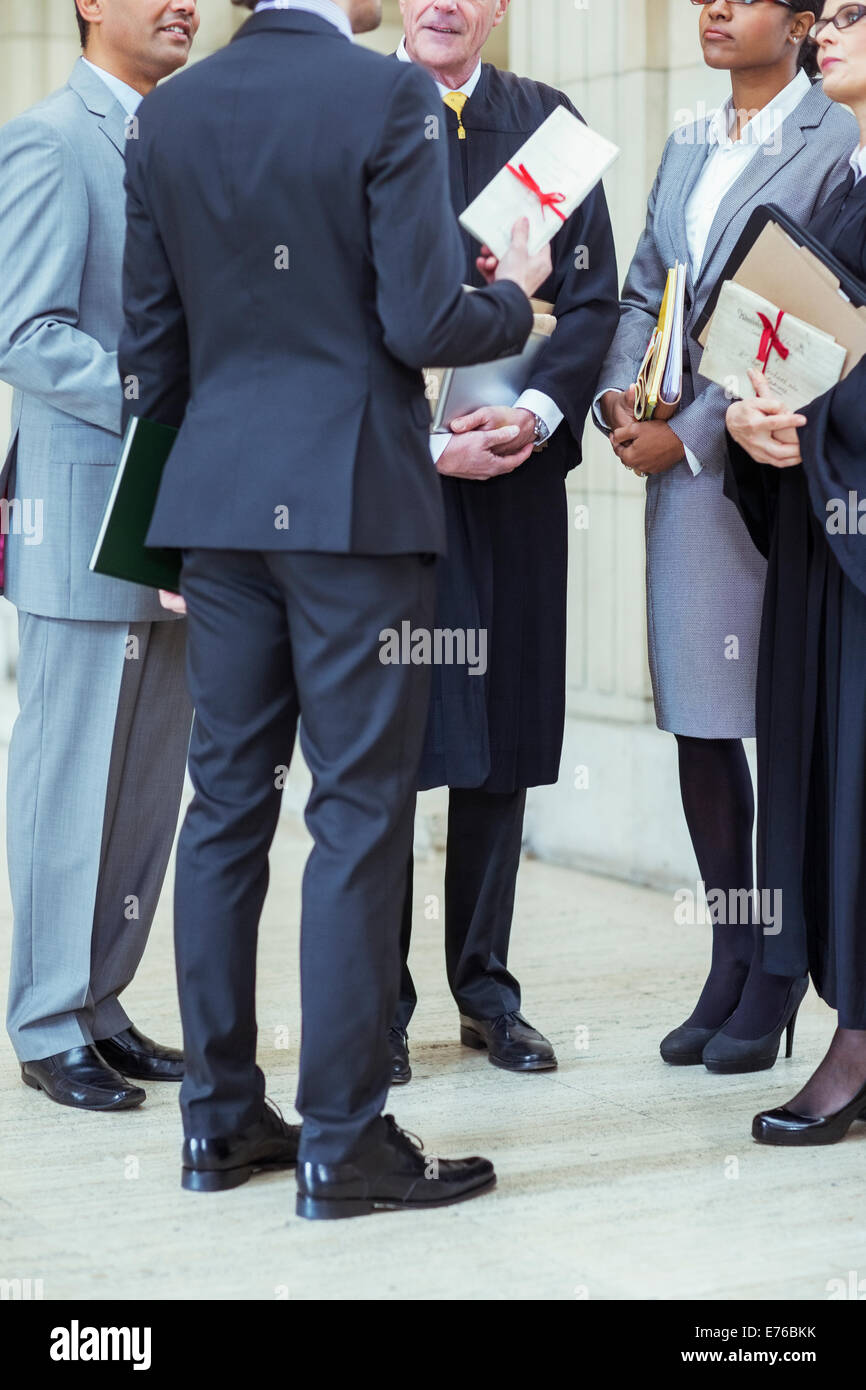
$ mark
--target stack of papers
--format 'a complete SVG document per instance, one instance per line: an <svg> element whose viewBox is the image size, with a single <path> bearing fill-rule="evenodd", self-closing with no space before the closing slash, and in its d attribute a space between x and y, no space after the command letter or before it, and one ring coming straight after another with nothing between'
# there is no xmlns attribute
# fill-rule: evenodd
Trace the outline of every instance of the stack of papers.
<svg viewBox="0 0 866 1390"><path fill-rule="evenodd" d="M748 369L762 370L774 395L793 411L814 400L840 382L846 362L847 349L830 334L789 313L782 313L777 305L735 281L726 281L722 289L710 325L700 371L701 375L725 388L731 398L751 399L755 393L748 376Z"/></svg>
<svg viewBox="0 0 866 1390"><path fill-rule="evenodd" d="M653 333L636 382L634 413L637 420L670 419L676 411L682 395L684 318L685 308L686 265L678 262L669 270L658 323Z"/></svg>

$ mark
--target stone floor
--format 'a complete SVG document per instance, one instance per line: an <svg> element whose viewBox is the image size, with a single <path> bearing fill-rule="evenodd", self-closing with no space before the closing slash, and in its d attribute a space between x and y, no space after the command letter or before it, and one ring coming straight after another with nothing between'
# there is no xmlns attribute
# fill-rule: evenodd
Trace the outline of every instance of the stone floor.
<svg viewBox="0 0 866 1390"><path fill-rule="evenodd" d="M436 1213L398 1214L340 1223L308 1224L295 1218L291 1176L265 1176L234 1192L207 1197L180 1192L177 1090L154 1086L141 1110L103 1116L63 1110L22 1085L9 1046L0 1050L0 1278L41 1279L45 1298L484 1300L827 1298L828 1280L866 1276L862 1212L866 1125L837 1148L789 1153L760 1149L749 1140L749 1121L757 1108L786 1099L806 1076L832 1030L831 1015L812 995L804 1012L796 1058L764 1076L718 1079L701 1070L669 1070L657 1058L658 1038L685 1015L699 985L706 951L705 929L675 927L670 896L528 861L522 871L512 961L524 984L526 1013L556 1042L560 1070L530 1077L502 1074L457 1041L456 1017L443 980L440 923L423 919L423 896L441 893L442 862L435 855L418 866L419 904L414 963L422 997L412 1037L415 1080L391 1099L400 1124L422 1135L429 1151L454 1156L478 1151L496 1159L498 1190L480 1200ZM274 848L272 884L262 927L259 984L261 1058L272 1096L291 1113L298 1042L297 927L300 873L307 846L304 832L287 817ZM143 967L128 996L129 1011L142 1028L166 1043L179 1042L167 893ZM5 881L0 902L0 961L7 959L10 914Z"/></svg>

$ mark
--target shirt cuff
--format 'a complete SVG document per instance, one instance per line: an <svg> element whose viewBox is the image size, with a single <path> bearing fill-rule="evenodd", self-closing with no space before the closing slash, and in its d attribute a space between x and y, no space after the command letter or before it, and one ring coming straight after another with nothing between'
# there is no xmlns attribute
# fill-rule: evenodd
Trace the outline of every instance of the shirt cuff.
<svg viewBox="0 0 866 1390"><path fill-rule="evenodd" d="M525 390L515 403L513 409L526 409L541 419L547 428L551 438L564 419L564 414L552 399L544 393L533 389Z"/></svg>
<svg viewBox="0 0 866 1390"><path fill-rule="evenodd" d="M622 390L625 388L618 388L607 386L604 390L599 392L592 404L592 411L593 417L597 425L605 434L609 435L611 431L604 416L601 406L601 402L604 396L608 391L616 389Z"/></svg>
<svg viewBox="0 0 866 1390"><path fill-rule="evenodd" d="M703 466L691 450L687 446L683 445L686 459L693 475L696 476L703 471Z"/></svg>
<svg viewBox="0 0 866 1390"><path fill-rule="evenodd" d="M434 464L438 463L452 439L452 435L449 431L448 433L432 433L430 436L430 448L431 454Z"/></svg>

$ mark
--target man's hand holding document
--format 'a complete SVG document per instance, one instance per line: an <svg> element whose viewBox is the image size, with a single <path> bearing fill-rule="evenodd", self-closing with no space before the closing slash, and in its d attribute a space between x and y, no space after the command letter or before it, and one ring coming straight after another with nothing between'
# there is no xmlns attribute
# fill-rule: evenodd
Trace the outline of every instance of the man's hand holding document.
<svg viewBox="0 0 866 1390"><path fill-rule="evenodd" d="M490 249L493 256L502 258L507 250L515 221L524 215L530 219L529 248L531 255L549 243L598 183L620 153L618 147L592 130L564 107L558 107L460 216L461 225Z"/></svg>
<svg viewBox="0 0 866 1390"><path fill-rule="evenodd" d="M464 212L459 221L482 245L476 264L487 283L508 276L516 239L522 244L525 235L529 259L545 256L548 273L536 281L537 289L553 270L549 244L620 153L617 147L591 130L565 108L556 109ZM535 325L522 354L469 368L430 367L426 375L435 433L447 435L453 423L464 421L489 407L512 408L532 380L537 358L556 329L553 304L534 300Z"/></svg>

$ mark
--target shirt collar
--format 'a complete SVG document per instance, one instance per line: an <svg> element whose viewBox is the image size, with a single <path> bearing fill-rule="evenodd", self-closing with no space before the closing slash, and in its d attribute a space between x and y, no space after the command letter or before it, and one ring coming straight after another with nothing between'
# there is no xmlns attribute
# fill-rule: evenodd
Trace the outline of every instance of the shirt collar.
<svg viewBox="0 0 866 1390"><path fill-rule="evenodd" d="M756 113L743 128L739 141L732 140L730 134L733 112L733 101L730 97L713 115L708 128L708 142L726 151L736 150L749 146L757 146L772 138L810 90L812 84L806 72L801 69L793 80L765 107Z"/></svg>
<svg viewBox="0 0 866 1390"><path fill-rule="evenodd" d="M482 62L479 58L477 66L467 82L457 89L453 89L436 82L440 95L444 97L448 92L456 90L471 98L477 87L482 75ZM396 54L399 60L407 63L412 61L407 51L404 37L401 41Z"/></svg>
<svg viewBox="0 0 866 1390"><path fill-rule="evenodd" d="M355 41L350 21L345 11L332 0L260 0L255 9L255 14L267 10L298 10L314 14L334 25L349 41Z"/></svg>
<svg viewBox="0 0 866 1390"><path fill-rule="evenodd" d="M850 163L855 175L855 185L861 178L866 177L866 145L858 148L851 154Z"/></svg>
<svg viewBox="0 0 866 1390"><path fill-rule="evenodd" d="M143 98L142 94L106 70L97 66L88 59L82 58L87 65L102 81L129 116L134 115Z"/></svg>

